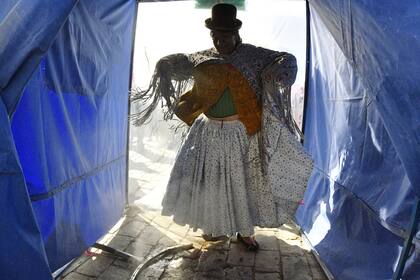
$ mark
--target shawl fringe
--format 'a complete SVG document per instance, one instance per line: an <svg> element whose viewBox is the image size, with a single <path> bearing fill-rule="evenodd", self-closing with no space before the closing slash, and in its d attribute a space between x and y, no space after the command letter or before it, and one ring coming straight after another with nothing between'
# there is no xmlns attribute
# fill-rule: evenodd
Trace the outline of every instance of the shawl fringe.
<svg viewBox="0 0 420 280"><path fill-rule="evenodd" d="M192 66L185 54L175 54L160 59L156 66L155 70L148 88L143 90L140 88L133 89L130 93L130 100L131 104L137 104L138 111L131 114L130 116L130 120L134 125L139 126L147 123L153 112L159 104L163 110L165 121L173 119L174 111L179 101L180 95L185 92L188 88L192 86Z"/></svg>

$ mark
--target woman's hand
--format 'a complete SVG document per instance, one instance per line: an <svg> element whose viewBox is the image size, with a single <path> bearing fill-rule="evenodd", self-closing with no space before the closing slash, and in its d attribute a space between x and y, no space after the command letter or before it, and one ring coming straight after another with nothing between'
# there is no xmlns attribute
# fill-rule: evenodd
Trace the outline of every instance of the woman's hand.
<svg viewBox="0 0 420 280"><path fill-rule="evenodd" d="M168 57L162 57L156 64L156 70L160 72L161 73L166 73L170 71L171 69L172 64L170 58Z"/></svg>
<svg viewBox="0 0 420 280"><path fill-rule="evenodd" d="M193 65L189 60L187 55L183 54L174 54L163 57L157 62L155 71L164 75L172 80L180 81L187 80L191 77L192 73Z"/></svg>
<svg viewBox="0 0 420 280"><path fill-rule="evenodd" d="M296 59L291 55L284 55L279 58L273 63L267 66L263 71L261 75L263 82L272 82L279 83L283 87L291 86L294 82L296 77L297 70Z"/></svg>

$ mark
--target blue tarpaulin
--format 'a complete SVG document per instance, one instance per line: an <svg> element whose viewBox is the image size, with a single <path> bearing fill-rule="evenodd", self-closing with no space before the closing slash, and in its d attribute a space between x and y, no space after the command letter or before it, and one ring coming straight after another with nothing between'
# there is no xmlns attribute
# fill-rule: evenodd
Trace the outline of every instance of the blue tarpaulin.
<svg viewBox="0 0 420 280"><path fill-rule="evenodd" d="M305 147L314 157L316 166L310 181L304 204L298 211L298 220L310 241L336 279L392 279L405 238L407 234L415 196L420 196L420 59L420 2L412 0L397 1L354 1L310 0L310 25L311 43L305 135ZM420 279L419 260L414 253L406 269L406 279ZM415 237L414 243L419 251L419 239Z"/></svg>
<svg viewBox="0 0 420 280"><path fill-rule="evenodd" d="M47 5L44 1L32 0L5 0L0 8L0 64L4 66L0 70L0 194L3 213L0 222L3 234L0 240L0 279L51 279L51 273L81 253L107 231L121 217L125 204L126 180L128 93L129 89L136 1L128 0L96 1L50 1Z"/></svg>
<svg viewBox="0 0 420 280"><path fill-rule="evenodd" d="M0 220L3 235L0 239L0 279L52 279L50 273L77 256L110 228L121 215L125 201L128 91L136 2L132 0L87 1L79 0L41 1L37 0L4 0L0 8L0 133L0 202L3 211ZM407 235L414 198L420 196L420 5L417 0L385 1L361 0L310 0L310 46L308 91L305 124L305 147L313 156L316 164L302 205L297 214L298 222L323 261L336 279L384 280L391 279ZM405 273L405 279L420 279L420 231L418 231Z"/></svg>

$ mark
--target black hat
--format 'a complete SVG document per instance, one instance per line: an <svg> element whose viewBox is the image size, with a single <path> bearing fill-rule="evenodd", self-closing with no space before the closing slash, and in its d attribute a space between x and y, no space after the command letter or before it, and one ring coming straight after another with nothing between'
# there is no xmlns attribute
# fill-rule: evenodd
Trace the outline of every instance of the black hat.
<svg viewBox="0 0 420 280"><path fill-rule="evenodd" d="M224 31L233 31L241 29L242 22L236 18L237 10L235 6L230 4L224 3L220 3L216 4L212 7L212 17L205 20L205 26L211 30Z"/></svg>

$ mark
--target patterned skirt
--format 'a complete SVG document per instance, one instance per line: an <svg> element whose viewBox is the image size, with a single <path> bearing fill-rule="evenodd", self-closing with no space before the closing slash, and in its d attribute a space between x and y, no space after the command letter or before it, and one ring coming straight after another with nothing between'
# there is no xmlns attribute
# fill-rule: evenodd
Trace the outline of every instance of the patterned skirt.
<svg viewBox="0 0 420 280"><path fill-rule="evenodd" d="M233 235L238 232L246 236L254 234L254 226L269 227L278 227L291 220L298 206L297 199L303 197L304 187L296 193L296 190L292 190L296 197L292 202L276 198L270 182L279 182L281 178L276 178L276 169L271 170L269 176L263 176L260 151L260 133L251 136L247 135L245 127L240 121L217 121L201 116L194 123L178 154L170 176L166 192L162 204L162 215L173 216L175 222L181 225L187 224L195 230L199 228L206 234L221 235ZM289 189L281 189L282 192L291 193Z"/></svg>

